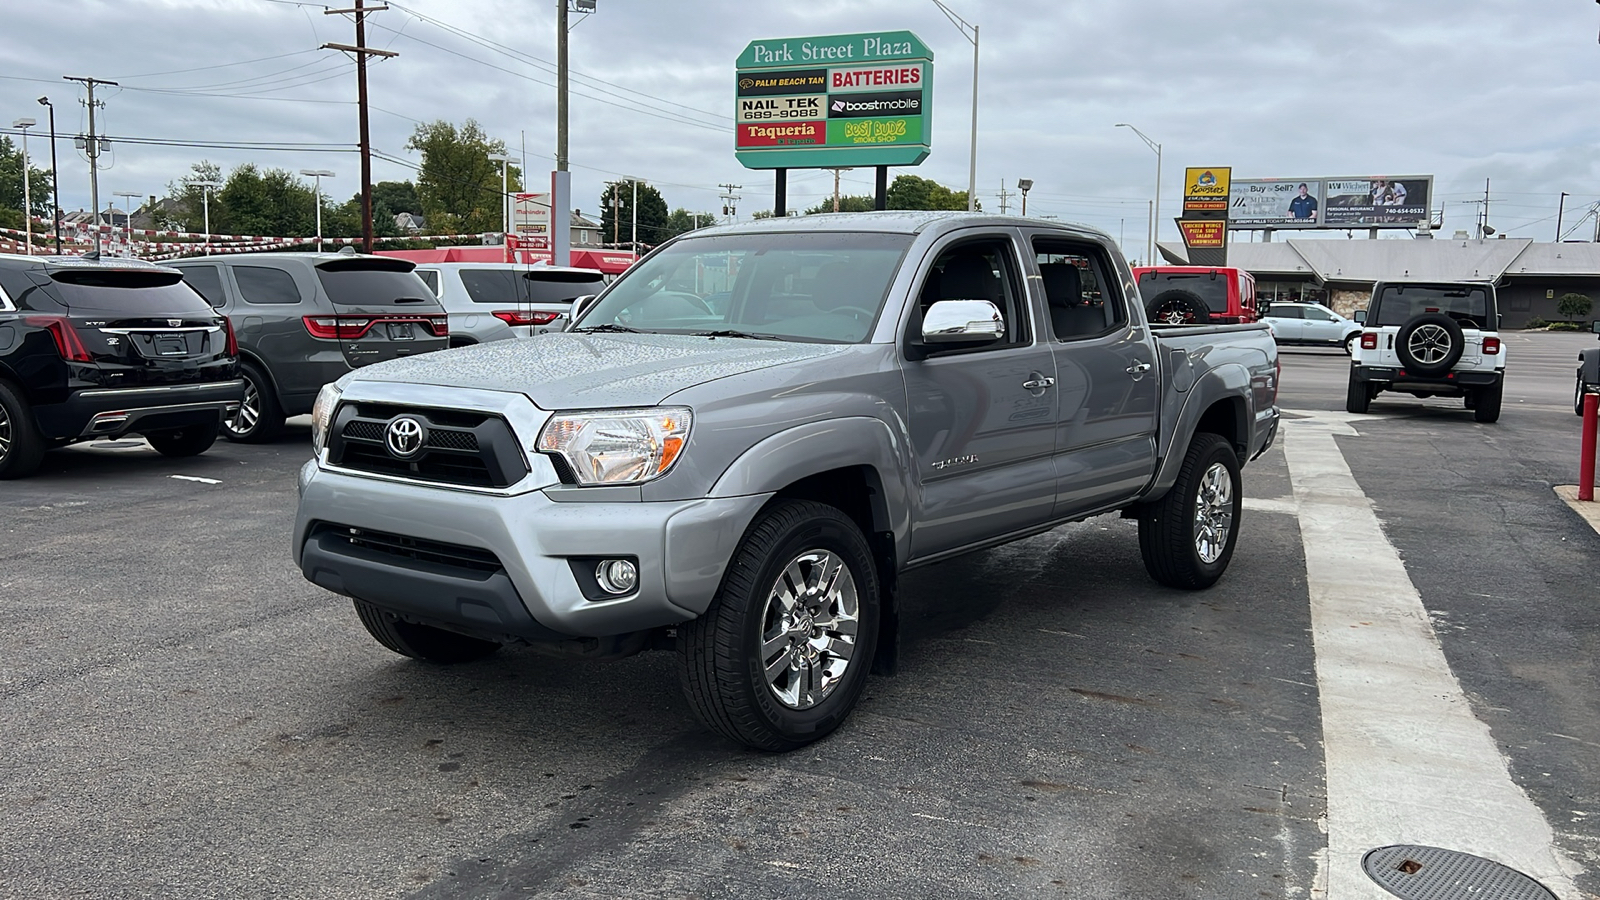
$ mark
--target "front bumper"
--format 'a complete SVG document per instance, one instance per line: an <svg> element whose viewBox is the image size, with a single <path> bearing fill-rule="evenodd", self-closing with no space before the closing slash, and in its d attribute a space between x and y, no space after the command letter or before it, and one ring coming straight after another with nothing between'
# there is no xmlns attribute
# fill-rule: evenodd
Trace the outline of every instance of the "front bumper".
<svg viewBox="0 0 1600 900"><path fill-rule="evenodd" d="M493 640L532 642L616 635L680 623L698 616L708 607L741 536L770 494L668 502L553 500L543 489L515 495L495 495L369 478L325 470L312 460L302 469L293 551L305 578L329 590L351 596L410 619ZM598 558L636 559L640 576L637 592L615 599L589 599L575 572ZM394 552L395 539L420 545L413 553ZM380 541L362 540L368 531L384 535Z"/></svg>
<svg viewBox="0 0 1600 900"><path fill-rule="evenodd" d="M244 393L244 382L239 379L219 382L123 388L96 388L76 391L65 402L38 406L34 410L41 431L50 438L111 437L215 422L237 410Z"/></svg>

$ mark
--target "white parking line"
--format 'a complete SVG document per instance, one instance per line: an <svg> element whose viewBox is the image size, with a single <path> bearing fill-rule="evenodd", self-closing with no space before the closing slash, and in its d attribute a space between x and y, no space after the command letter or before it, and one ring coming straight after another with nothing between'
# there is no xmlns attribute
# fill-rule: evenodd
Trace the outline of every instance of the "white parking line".
<svg viewBox="0 0 1600 900"><path fill-rule="evenodd" d="M1552 830L1538 808L1512 780L1488 726L1477 720L1446 660L1419 595L1334 440L1335 434L1355 436L1345 414L1314 413L1312 418L1285 420L1284 444L1304 546L1325 746L1328 807L1327 896L1336 900L1391 897L1364 875L1359 862L1369 849L1399 843L1431 845L1477 854L1520 870L1567 899L1579 896L1571 878L1583 870L1555 847Z"/></svg>
<svg viewBox="0 0 1600 900"><path fill-rule="evenodd" d="M196 476L176 475L170 475L169 478L177 480L181 480L211 485L217 485L222 483L220 480Z"/></svg>

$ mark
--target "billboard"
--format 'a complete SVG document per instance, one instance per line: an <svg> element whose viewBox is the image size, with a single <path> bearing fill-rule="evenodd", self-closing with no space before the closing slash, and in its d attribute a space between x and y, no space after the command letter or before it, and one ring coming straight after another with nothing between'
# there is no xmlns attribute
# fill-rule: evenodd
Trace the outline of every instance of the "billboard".
<svg viewBox="0 0 1600 900"><path fill-rule="evenodd" d="M1231 177L1231 167L1186 167L1183 210L1187 212L1200 211L1227 211Z"/></svg>
<svg viewBox="0 0 1600 900"><path fill-rule="evenodd" d="M933 54L914 34L905 31L755 41L747 46L736 64L735 156L749 169L806 168L919 164L929 153Z"/></svg>
<svg viewBox="0 0 1600 900"><path fill-rule="evenodd" d="M1252 179L1234 179L1229 193L1230 229L1414 228L1429 219L1433 176L1343 177Z"/></svg>

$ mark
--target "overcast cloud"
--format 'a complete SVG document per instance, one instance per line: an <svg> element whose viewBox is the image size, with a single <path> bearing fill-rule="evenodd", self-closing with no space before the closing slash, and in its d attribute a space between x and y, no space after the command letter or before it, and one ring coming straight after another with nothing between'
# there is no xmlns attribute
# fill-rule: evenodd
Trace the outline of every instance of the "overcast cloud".
<svg viewBox="0 0 1600 900"><path fill-rule="evenodd" d="M947 0L964 18L982 27L977 190L987 210L1022 177L1034 179L1028 212L1099 226L1141 255L1156 156L1117 122L1130 122L1164 145L1163 238L1171 240L1184 165L1232 165L1235 178L1432 174L1447 229L1471 228L1487 177L1492 180L1491 222L1505 234L1551 240L1562 190L1571 227L1600 197L1593 150L1597 134L1600 7L1575 0L1215 0ZM26 115L47 126L41 93L56 101L58 133L73 134L87 127L81 87L60 77L86 74L123 83L104 91L103 129L111 135L195 143L306 144L284 151L120 143L100 179L103 204L118 190L160 194L195 161L334 170L329 194L347 198L358 186L354 66L322 42L353 43L352 23L317 4L279 0L55 0L48 4L7 0L0 54L0 126ZM732 155L733 66L743 46L754 39L908 28L935 51L933 154L914 172L963 190L967 177L972 47L929 0L693 0L598 0L599 11L572 31L571 153L575 206L594 212L604 181L626 173L657 183L671 207L719 209L718 183L742 184L741 218L772 203L772 175L741 168ZM518 154L524 138L531 172L554 167L554 1L406 0L370 17L368 45L400 52L369 71L374 149L416 163L403 146L418 121L475 119ZM67 140L60 145L62 207L88 207L87 165ZM830 172L791 172L790 206L808 207L832 191ZM379 159L374 180L409 179L412 169ZM870 169L845 174L846 192L871 193ZM510 56L443 28L438 22L512 49ZM33 138L32 153L48 165L46 141Z"/></svg>

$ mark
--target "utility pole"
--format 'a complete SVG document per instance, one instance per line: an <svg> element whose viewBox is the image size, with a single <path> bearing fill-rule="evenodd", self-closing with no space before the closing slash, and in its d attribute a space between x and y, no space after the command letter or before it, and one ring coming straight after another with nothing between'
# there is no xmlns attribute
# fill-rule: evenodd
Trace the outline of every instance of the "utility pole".
<svg viewBox="0 0 1600 900"><path fill-rule="evenodd" d="M1564 198L1570 194L1564 191L1560 193L1558 205L1558 213L1555 237L1555 242L1559 243L1561 240L1561 229L1564 210Z"/></svg>
<svg viewBox="0 0 1600 900"><path fill-rule="evenodd" d="M837 167L830 169L833 173L834 177L833 204L832 211L836 213L840 212L840 187L841 173L847 171L853 171L851 167Z"/></svg>
<svg viewBox="0 0 1600 900"><path fill-rule="evenodd" d="M354 0L354 8L323 10L326 15L354 13L356 43L354 46L334 43L324 43L320 49L334 49L353 54L357 61L358 91L359 142L361 164L361 195L363 252L370 254L373 250L373 232L371 186L371 164L367 78L367 56L376 56L390 58L398 56L396 52L365 47L365 15L370 12L388 10L389 6L364 7L364 0Z"/></svg>
<svg viewBox="0 0 1600 900"><path fill-rule="evenodd" d="M724 183L717 186L724 189L720 197L723 202L723 214L735 220L737 215L736 203L743 197L735 192L742 189L742 185Z"/></svg>
<svg viewBox="0 0 1600 900"><path fill-rule="evenodd" d="M556 167L558 171L568 171L568 107L569 85L568 50L568 0L556 0L557 14L557 93L557 130Z"/></svg>
<svg viewBox="0 0 1600 900"><path fill-rule="evenodd" d="M1006 215L1008 211L1008 200L1011 195L1006 188L1003 180L998 196L1000 201L1000 215Z"/></svg>
<svg viewBox="0 0 1600 900"><path fill-rule="evenodd" d="M90 163L91 185L91 204L94 210L94 254L98 257L101 251L100 214L98 203L98 173L97 159L101 151L109 148L109 141L103 141L97 137L95 129L95 111L98 106L103 107L103 102L97 103L94 98L95 85L118 86L116 82L86 77L63 76L65 80L77 81L85 84L87 89L88 131L87 139L80 138L84 143L84 148Z"/></svg>

